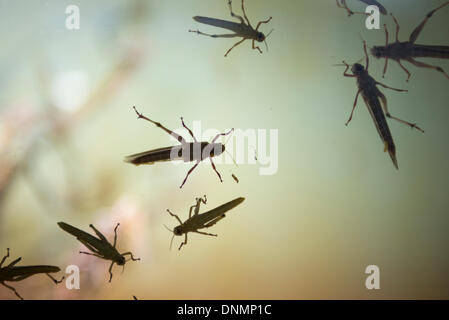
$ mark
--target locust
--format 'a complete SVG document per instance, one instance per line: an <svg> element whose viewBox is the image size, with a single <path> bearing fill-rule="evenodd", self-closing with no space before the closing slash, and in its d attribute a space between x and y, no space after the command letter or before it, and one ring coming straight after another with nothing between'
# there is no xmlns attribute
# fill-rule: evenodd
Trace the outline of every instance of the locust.
<svg viewBox="0 0 449 320"><path fill-rule="evenodd" d="M354 14L362 14L366 15L366 13L364 12L355 12L350 9L349 8L347 5L346 0L336 0L337 6L341 8L343 8L348 12L348 16L350 16ZM362 2L368 5L374 5L378 7L380 12L385 15L388 13L385 7L377 1L375 0L359 0Z"/></svg>
<svg viewBox="0 0 449 320"><path fill-rule="evenodd" d="M43 273L47 275L55 284L61 283L63 281L64 277L60 280L56 280L55 278L50 275L50 273L56 273L60 271L60 268L56 266L45 265L25 266L15 266L22 258L20 257L13 261L5 267L2 266L6 260L10 255L10 250L11 249L7 248L7 253L2 259L0 263L0 284L13 291L17 297L23 300L23 298L14 287L8 285L4 282L17 282L28 278L35 275Z"/></svg>
<svg viewBox="0 0 449 320"><path fill-rule="evenodd" d="M198 233L203 235L214 236L218 235L199 231L199 229L208 228L214 225L222 219L225 218L225 213L234 208L243 202L246 199L242 197L237 198L211 210L201 214L199 212L201 203L206 204L207 199L205 194L204 197L197 198L195 199L196 203L190 207L188 219L182 223L181 219L175 214L174 214L167 208L167 212L181 224L171 230L167 227L166 227L173 235L170 245L171 248L174 236L182 236L184 233L184 240L179 246L178 250L182 249L182 246L187 244L187 234L190 232Z"/></svg>
<svg viewBox="0 0 449 320"><path fill-rule="evenodd" d="M165 127L161 124L150 119L137 111L136 107L134 105L134 109L139 119L147 120L163 130L180 142L182 145L160 148L135 154L125 157L124 161L136 165L148 164L148 166L157 162L179 160L186 162L196 161L195 165L189 170L185 178L180 186L181 189L186 182L189 176L202 160L209 158L213 169L217 174L220 182L223 182L221 175L216 168L212 158L221 154L225 151L225 145L221 143L216 143L216 141L219 137L228 135L235 130L233 129L226 133L220 133L215 136L210 143L208 142L198 142L193 133L185 124L183 119L181 116L181 121L184 128L188 131L194 142L188 142L180 135Z"/></svg>
<svg viewBox="0 0 449 320"><path fill-rule="evenodd" d="M266 38L271 34L272 30L266 35L258 30L262 24L266 24L271 21L272 17L258 23L255 29L252 26L246 14L244 6L244 0L241 1L241 6L243 14L243 17L235 14L232 9L232 1L230 0L228 2L231 17L238 19L240 23L233 22L219 19L201 16L197 16L193 17L194 20L200 23L209 25L233 31L233 34L210 34L204 33L198 30L189 30L189 32L197 33L199 35L208 36L214 38L228 38L241 37L242 39L236 43L225 53L225 57L236 47L246 40L252 40L252 50L258 50L261 54L262 52L261 48L254 43L257 42L265 42L268 51L268 46L266 43Z"/></svg>
<svg viewBox="0 0 449 320"><path fill-rule="evenodd" d="M117 224L114 230L114 240L112 246L103 234L99 231L91 224L89 225L96 234L98 238L88 233L70 225L64 222L58 222L59 227L70 234L76 237L83 245L89 249L93 253L81 251L78 253L82 254L91 255L106 260L110 260L112 262L109 268L109 282L111 282L113 276L112 271L113 265L116 264L124 267L126 262L128 262L125 257L129 255L131 261L139 261L141 258L135 258L131 252L121 253L120 254L116 248L117 236L117 229L120 224Z"/></svg>
<svg viewBox="0 0 449 320"><path fill-rule="evenodd" d="M404 60L418 67L433 69L442 73L445 77L449 79L449 76L441 67L435 66L415 60L415 58L434 58L449 59L449 46L425 45L420 45L415 43L428 20L432 17L435 12L449 4L449 1L429 12L424 19L414 30L411 34L408 41L400 42L399 39L399 23L393 14L391 14L396 26L395 42L389 44L389 34L386 25L384 25L386 37L386 42L384 46L374 46L371 50L372 55L377 58L385 58L385 63L383 73L384 77L387 69L389 59L395 60L407 75L407 83L412 75L407 68L406 69L400 60Z"/></svg>
<svg viewBox="0 0 449 320"><path fill-rule="evenodd" d="M346 73L350 67L344 60L343 63L346 67L346 68L343 74L346 77L356 78L358 89L350 116L346 124L347 126L352 119L355 108L356 107L359 94L361 94L372 117L380 137L384 144L384 152L388 151L395 167L398 169L398 162L396 156L396 148L387 122L385 116L423 132L425 132L414 123L407 122L391 115L388 110L386 96L376 87L379 85L385 88L400 92L407 92L408 90L393 88L377 81L369 75L368 71L369 65L369 61L366 43L367 42L363 41L363 46L365 54L366 63L365 67L358 63L353 64L351 69L352 74Z"/></svg>

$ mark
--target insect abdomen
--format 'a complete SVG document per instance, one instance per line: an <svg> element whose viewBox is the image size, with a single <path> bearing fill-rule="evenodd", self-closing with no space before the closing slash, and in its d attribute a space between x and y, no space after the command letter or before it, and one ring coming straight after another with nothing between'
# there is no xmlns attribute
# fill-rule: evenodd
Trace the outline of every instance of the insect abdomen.
<svg viewBox="0 0 449 320"><path fill-rule="evenodd" d="M192 18L197 22L213 26L227 29L233 31L237 33L239 32L241 28L241 24L224 20L207 17L201 16L196 16Z"/></svg>
<svg viewBox="0 0 449 320"><path fill-rule="evenodd" d="M412 56L415 57L423 57L438 58L449 59L449 46L438 46L418 45L414 45L412 48Z"/></svg>
<svg viewBox="0 0 449 320"><path fill-rule="evenodd" d="M396 168L398 168L395 145L387 122L378 97L367 98L364 96L365 101L370 112L372 116L377 130L385 147L384 151L388 151L391 158Z"/></svg>
<svg viewBox="0 0 449 320"><path fill-rule="evenodd" d="M8 275L12 278L19 276L28 275L26 274L30 275L42 273L55 273L60 271L60 268L55 266L38 265L36 266L22 266L14 267L10 270L8 271Z"/></svg>
<svg viewBox="0 0 449 320"><path fill-rule="evenodd" d="M70 234L75 237L79 240L81 241L82 240L87 242L93 246L96 247L101 246L102 242L97 238L88 233L70 225L66 223L62 222L58 222L59 227Z"/></svg>
<svg viewBox="0 0 449 320"><path fill-rule="evenodd" d="M210 211L208 212L211 213L212 218L220 215L234 208L244 201L246 199L242 197L240 197L235 199L217 207Z"/></svg>
<svg viewBox="0 0 449 320"><path fill-rule="evenodd" d="M124 161L136 165L140 165L145 164L150 165L156 162L175 160L182 158L182 150L181 146L176 146L172 147L168 147L147 151L140 153L135 154L125 157Z"/></svg>

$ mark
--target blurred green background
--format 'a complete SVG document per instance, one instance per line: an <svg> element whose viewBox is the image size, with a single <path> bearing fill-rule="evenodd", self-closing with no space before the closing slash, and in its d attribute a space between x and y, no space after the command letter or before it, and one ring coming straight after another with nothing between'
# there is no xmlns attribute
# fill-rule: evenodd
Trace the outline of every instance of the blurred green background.
<svg viewBox="0 0 449 320"><path fill-rule="evenodd" d="M196 23L191 17L201 15L231 20L225 0L153 1L104 0L100 1L0 1L0 160L0 254L11 248L12 258L23 256L22 265L51 264L60 266L77 265L81 268L81 290L68 290L62 285L56 287L44 276L36 276L14 285L25 299L131 299L134 294L140 299L306 299L449 298L448 266L449 138L449 82L439 72L409 66L413 78L406 84L406 74L392 61L385 79L381 77L384 61L371 58L370 74L389 86L409 89L408 94L385 90L391 114L419 124L426 132L422 134L396 122L389 122L396 145L400 171L396 170L386 153L361 98L350 126L345 126L357 89L354 79L342 77L344 67L333 67L344 59L353 64L363 56L360 34L371 46L385 43L384 30L366 30L363 15L350 17L332 1L245 0L247 13L253 24L272 16L274 20L260 29L266 33L275 28L268 40L270 51L260 55L248 41L233 50L226 59L222 56L237 40L203 37L187 32L190 28L220 34L222 30ZM225 181L220 184L208 161L200 165L181 190L179 186L191 165L160 164L136 167L121 161L128 154L174 144L164 132L136 117L131 108L134 104L146 115L172 129L181 127L179 116L183 116L188 124L200 119L203 128L279 129L279 169L276 175L260 176L257 165L217 165ZM219 234L218 238L190 234L188 246L177 252L181 238L175 239L174 248L169 252L170 234L162 225L176 226L176 221L166 213L167 207L185 219L196 196L208 195L205 211L242 195L247 200L228 214L226 218L208 231ZM124 273L116 266L112 283L107 283L109 262L76 253L84 247L56 226L61 220L88 231L90 222L112 239L114 226L119 221L118 247L122 252L130 250L143 261L127 263ZM400 39L404 41L429 11L444 2L435 0L382 1L383 5L397 17L401 26ZM421 44L449 45L449 6L430 19L417 42ZM72 3L80 7L82 28L76 31L65 29L65 8ZM381 267L380 290L366 290L364 270L370 263ZM0 299L16 299L13 293L0 285ZM357 0L347 0L353 10L363 11L366 6ZM391 17L382 16L381 24L387 23L393 40L394 28ZM448 69L447 60L421 59ZM240 14L240 1L234 0L234 11ZM231 172L239 176L239 185L232 180Z"/></svg>

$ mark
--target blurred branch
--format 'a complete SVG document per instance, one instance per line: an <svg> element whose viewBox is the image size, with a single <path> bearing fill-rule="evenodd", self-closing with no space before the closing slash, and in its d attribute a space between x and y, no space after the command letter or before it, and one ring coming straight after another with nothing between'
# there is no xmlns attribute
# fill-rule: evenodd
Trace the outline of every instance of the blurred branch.
<svg viewBox="0 0 449 320"><path fill-rule="evenodd" d="M0 160L2 164L0 168L0 213L6 193L11 187L19 172L24 172L28 182L43 205L47 206L51 203L62 200L55 197L55 193L48 189L47 182L33 176L35 174L32 169L42 149L38 142L43 140L53 142L56 150L62 157L60 161L66 174L79 172L79 164L74 161L64 161L62 148L68 149L68 137L75 129L77 124L91 115L97 110L106 106L108 101L122 90L130 76L143 62L146 55L145 41L134 41L133 46L127 46L122 57L113 65L103 81L92 90L87 98L76 110L69 112L54 104L50 98L50 88L49 77L44 73L40 73L39 82L44 93L40 115L9 136L4 150L0 150ZM7 150L12 150L16 142L25 139L31 140L24 147L20 157L9 157ZM67 183L68 188L72 190L76 188L77 192L69 191L72 195L89 191L67 177L71 181ZM0 119L0 124L9 123L9 118ZM78 206L80 201L69 201L74 206ZM140 10L136 10L137 14L143 14ZM72 171L67 167L72 166Z"/></svg>

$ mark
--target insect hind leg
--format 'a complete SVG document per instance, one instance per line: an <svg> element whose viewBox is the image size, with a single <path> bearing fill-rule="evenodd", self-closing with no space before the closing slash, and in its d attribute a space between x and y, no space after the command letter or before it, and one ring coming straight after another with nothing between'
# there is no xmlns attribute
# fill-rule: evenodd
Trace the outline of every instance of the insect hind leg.
<svg viewBox="0 0 449 320"><path fill-rule="evenodd" d="M106 241L107 241L107 240L104 235L91 224L88 226L93 229L93 230L101 240Z"/></svg>
<svg viewBox="0 0 449 320"><path fill-rule="evenodd" d="M244 0L241 1L241 6L244 17L249 26L252 28L252 27L248 18L246 14L245 8L244 5Z"/></svg>
<svg viewBox="0 0 449 320"><path fill-rule="evenodd" d="M243 17L240 16L235 14L232 9L232 0L228 0L228 4L231 16L238 19L243 24L244 24L244 20Z"/></svg>
<svg viewBox="0 0 449 320"><path fill-rule="evenodd" d="M7 288L13 291L15 294L19 299L23 300L25 299L21 296L20 295L14 287L8 285L3 282L0 282L0 284L1 284Z"/></svg>
<svg viewBox="0 0 449 320"><path fill-rule="evenodd" d="M97 254L87 252L83 251L79 251L80 254L91 255L96 257L103 258L103 257Z"/></svg>
<svg viewBox="0 0 449 320"><path fill-rule="evenodd" d="M224 215L223 213L222 215L212 220L203 226L206 228L207 228L211 227L217 223L222 219L226 217L225 213Z"/></svg>
<svg viewBox="0 0 449 320"><path fill-rule="evenodd" d="M423 131L416 123L413 123L403 120L391 115L390 113L386 113L386 115L387 117L395 120L399 122L409 126L413 129L414 128L424 133L424 129Z"/></svg>
<svg viewBox="0 0 449 320"><path fill-rule="evenodd" d="M385 34L386 38L385 47L387 47L389 43L389 34L386 23L384 25ZM385 63L382 75L383 79L384 78L388 67L388 63L389 57L387 56L385 56Z"/></svg>
<svg viewBox="0 0 449 320"><path fill-rule="evenodd" d="M440 67L439 66L435 66L421 62L417 61L412 58L411 58L407 60L409 61L409 62L418 67L433 69L441 73L448 79L449 79L449 75Z"/></svg>
<svg viewBox="0 0 449 320"><path fill-rule="evenodd" d="M0 269L1 267L6 260L8 257L9 259L10 254L10 250L11 249L7 248L7 252L6 254L2 259L0 263Z"/></svg>
<svg viewBox="0 0 449 320"><path fill-rule="evenodd" d="M133 108L134 110L138 116L139 119L143 119L148 121L152 123L166 132L173 137L182 144L184 144L186 143L185 139L181 136L172 131L161 124L162 123L156 122L154 121L145 116L141 113L140 114L134 105Z"/></svg>
<svg viewBox="0 0 449 320"><path fill-rule="evenodd" d="M202 32L197 29L198 30L189 30L189 32L196 33L199 35L210 36L208 37L217 38L231 38L239 36L236 34L209 34Z"/></svg>
<svg viewBox="0 0 449 320"><path fill-rule="evenodd" d="M87 242L88 241L82 240L84 239L77 238L84 246L87 246L85 247L94 253L97 254L99 253L99 250L98 250Z"/></svg>
<svg viewBox="0 0 449 320"><path fill-rule="evenodd" d="M213 236L217 237L218 235L217 234L213 234L199 231L195 231L193 232L198 233L204 235Z"/></svg>
<svg viewBox="0 0 449 320"><path fill-rule="evenodd" d="M56 284L58 284L62 282L65 278L64 276L60 279L62 280L58 280L49 274L47 273L46 275Z"/></svg>
<svg viewBox="0 0 449 320"><path fill-rule="evenodd" d="M200 162L199 160L188 172L180 187L181 189L187 180L189 176L198 165Z"/></svg>
<svg viewBox="0 0 449 320"><path fill-rule="evenodd" d="M407 121L403 120L391 115L388 110L387 101L387 100L384 94L382 93L379 94L379 95L381 99L383 108L385 112L385 114L388 118L393 119L399 122L409 126L413 129L414 128L415 128L423 133L424 133L424 129L423 131L416 123L411 123Z"/></svg>
<svg viewBox="0 0 449 320"><path fill-rule="evenodd" d="M419 35L423 29L428 20L432 17L434 13L449 4L449 1L448 1L437 8L431 11L427 14L425 18L418 27L415 28L415 29L410 36L409 41L409 42L414 43L417 39Z"/></svg>

